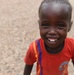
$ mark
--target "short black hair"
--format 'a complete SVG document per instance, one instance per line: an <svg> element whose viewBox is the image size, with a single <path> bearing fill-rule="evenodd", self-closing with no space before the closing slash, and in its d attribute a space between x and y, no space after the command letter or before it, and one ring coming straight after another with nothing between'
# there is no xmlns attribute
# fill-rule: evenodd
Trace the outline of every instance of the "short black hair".
<svg viewBox="0 0 74 75"><path fill-rule="evenodd" d="M69 11L70 19L71 21L72 11L72 6L69 1L70 0L43 0L39 8L38 14L39 13L40 15L40 11L44 3L51 3L55 2L56 3L63 4L67 5Z"/></svg>

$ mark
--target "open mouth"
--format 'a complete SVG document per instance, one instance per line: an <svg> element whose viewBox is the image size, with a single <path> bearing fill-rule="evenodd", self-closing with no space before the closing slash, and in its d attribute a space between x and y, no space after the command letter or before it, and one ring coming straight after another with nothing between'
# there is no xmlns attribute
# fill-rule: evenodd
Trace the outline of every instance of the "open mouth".
<svg viewBox="0 0 74 75"><path fill-rule="evenodd" d="M56 39L48 38L48 41L51 42L55 42L59 39Z"/></svg>

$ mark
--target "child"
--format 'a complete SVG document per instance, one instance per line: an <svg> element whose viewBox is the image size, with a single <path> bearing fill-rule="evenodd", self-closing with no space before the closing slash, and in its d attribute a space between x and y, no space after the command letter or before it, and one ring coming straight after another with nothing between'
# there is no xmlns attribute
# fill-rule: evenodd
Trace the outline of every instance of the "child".
<svg viewBox="0 0 74 75"><path fill-rule="evenodd" d="M72 7L69 2L68 0L44 0L41 4L39 8L39 24L40 34L41 38L40 38L35 41L30 44L32 45L30 45L25 58L25 63L26 63L24 71L24 75L30 75L31 73L32 68L34 63L37 62L37 74L35 75L68 75L68 64L71 58L74 65L74 39L68 38L67 37L67 32L69 32L71 28L72 23L71 19L72 13Z"/></svg>

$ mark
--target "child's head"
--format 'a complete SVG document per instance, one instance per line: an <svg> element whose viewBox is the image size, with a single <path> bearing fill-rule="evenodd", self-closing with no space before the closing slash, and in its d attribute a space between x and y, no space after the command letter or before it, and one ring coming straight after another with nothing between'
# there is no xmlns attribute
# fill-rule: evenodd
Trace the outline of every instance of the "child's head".
<svg viewBox="0 0 74 75"><path fill-rule="evenodd" d="M55 48L61 45L61 43L62 45L67 35L67 32L69 32L71 27L72 22L71 21L72 12L72 8L68 0L44 0L41 4L39 8L39 22L40 34L45 43L48 47Z"/></svg>
<svg viewBox="0 0 74 75"><path fill-rule="evenodd" d="M53 5L54 5L55 8L56 6L59 7L59 5L64 5L63 7L65 6L68 11L67 12L69 14L68 16L69 16L68 18L71 19L71 16L72 16L72 7L70 3L69 0L45 0L41 4L39 8L39 15L40 15L40 12L43 8L45 8L46 6L49 6L49 5L53 4L51 7L53 7ZM55 5L57 5L55 6ZM55 4L55 5L54 4ZM56 10L56 9L55 10Z"/></svg>

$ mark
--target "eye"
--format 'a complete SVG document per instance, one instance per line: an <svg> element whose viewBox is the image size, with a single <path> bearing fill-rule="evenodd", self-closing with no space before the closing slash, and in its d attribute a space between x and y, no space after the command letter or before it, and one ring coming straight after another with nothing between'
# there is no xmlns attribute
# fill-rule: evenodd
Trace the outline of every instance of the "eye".
<svg viewBox="0 0 74 75"><path fill-rule="evenodd" d="M59 29L62 29L66 27L67 26L63 23L58 23L57 26Z"/></svg>
<svg viewBox="0 0 74 75"><path fill-rule="evenodd" d="M46 23L45 23L40 26L50 26Z"/></svg>
<svg viewBox="0 0 74 75"><path fill-rule="evenodd" d="M45 29L49 27L49 24L48 23L45 23L41 24L41 27L45 28Z"/></svg>

